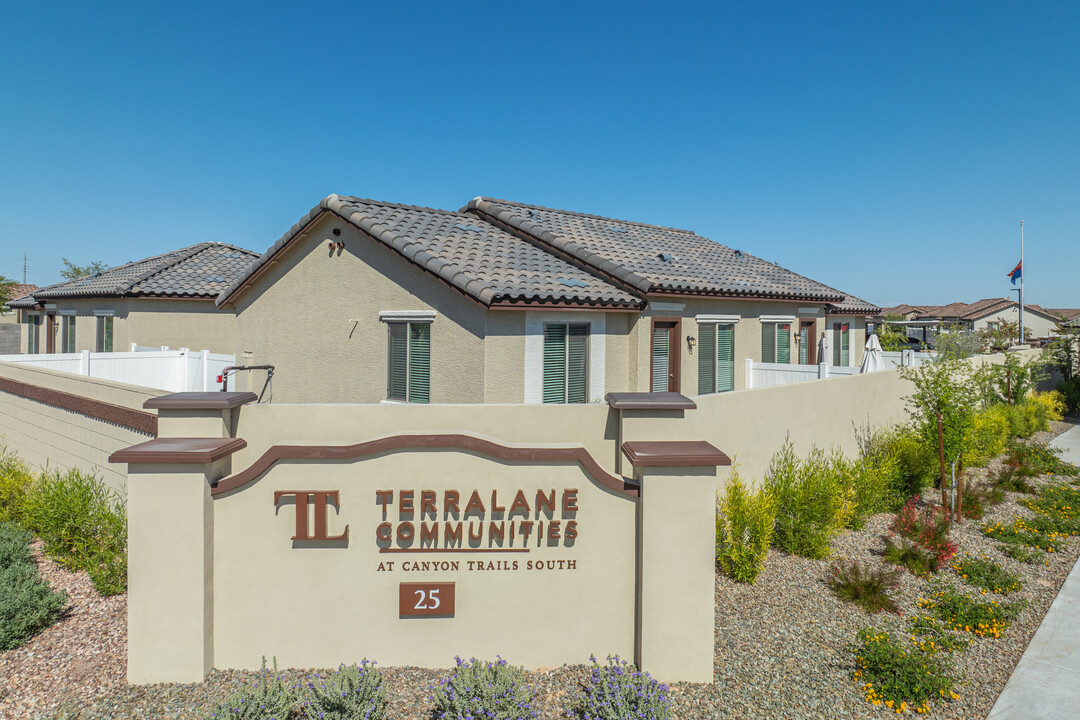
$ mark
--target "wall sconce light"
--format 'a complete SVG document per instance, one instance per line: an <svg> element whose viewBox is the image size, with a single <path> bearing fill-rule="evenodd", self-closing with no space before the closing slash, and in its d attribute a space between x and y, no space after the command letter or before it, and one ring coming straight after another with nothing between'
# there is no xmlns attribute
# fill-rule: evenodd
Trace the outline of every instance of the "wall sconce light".
<svg viewBox="0 0 1080 720"><path fill-rule="evenodd" d="M695 337L691 336L687 336L686 340L688 348L688 351L692 353L693 349L697 342Z"/></svg>

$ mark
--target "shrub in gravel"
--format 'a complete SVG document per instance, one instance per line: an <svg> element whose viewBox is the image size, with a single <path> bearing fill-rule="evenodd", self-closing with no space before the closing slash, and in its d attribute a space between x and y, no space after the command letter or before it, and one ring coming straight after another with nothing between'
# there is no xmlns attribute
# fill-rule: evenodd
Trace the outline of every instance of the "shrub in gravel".
<svg viewBox="0 0 1080 720"><path fill-rule="evenodd" d="M924 577L939 569L936 556L929 551L914 543L902 539L898 542L894 542L892 538L886 537L883 558L886 562L905 568L914 575Z"/></svg>
<svg viewBox="0 0 1080 720"><path fill-rule="evenodd" d="M0 568L0 652L19 646L53 623L57 614L66 602L66 593L54 591L48 583L42 579L35 563L31 560L21 558L17 549L10 547L16 542L14 533L9 530L5 534L6 553L10 563ZM24 534L24 547L29 545ZM25 557L30 558L27 550Z"/></svg>
<svg viewBox="0 0 1080 720"><path fill-rule="evenodd" d="M538 714L533 705L534 693L525 683L523 670L509 665L501 657L495 662L483 662L474 658L466 661L456 656L456 668L434 688L435 717L459 720L471 720L475 718L497 718L501 720L523 720L527 718L537 718Z"/></svg>
<svg viewBox="0 0 1080 720"><path fill-rule="evenodd" d="M971 640L962 635L950 632L943 627L934 617L927 615L913 617L910 622L911 638L917 648L924 652L932 653L939 652L957 652L967 649L971 644Z"/></svg>
<svg viewBox="0 0 1080 720"><path fill-rule="evenodd" d="M933 583L927 597L918 599L917 604L945 624L948 629L962 631L985 637L999 638L1026 606L1025 600L1002 601L995 598L989 599L961 592L948 583Z"/></svg>
<svg viewBox="0 0 1080 720"><path fill-rule="evenodd" d="M34 482L34 476L28 464L4 446L0 445L0 522L21 522L26 494Z"/></svg>
<svg viewBox="0 0 1080 720"><path fill-rule="evenodd" d="M989 507L996 506L1002 503L1005 497L1004 491L996 487L974 482L966 481L963 491L963 499L962 513L964 517L972 519L981 519Z"/></svg>
<svg viewBox="0 0 1080 720"><path fill-rule="evenodd" d="M1018 561L1034 565L1045 565L1049 562L1047 554L1037 549L1033 549L1017 541L1002 542L998 546L1002 553Z"/></svg>
<svg viewBox="0 0 1080 720"><path fill-rule="evenodd" d="M733 470L723 494L719 499L716 520L716 536L717 560L723 572L739 582L753 583L763 568L773 534L776 511L776 506L772 495L764 490L751 491L745 487L737 470Z"/></svg>
<svg viewBox="0 0 1080 720"><path fill-rule="evenodd" d="M600 665L594 657L590 657L592 668L588 677L583 683L580 695L575 698L574 707L567 710L566 715L584 720L621 720L627 718L638 718L642 720L663 720L671 715L671 702L667 695L668 687L652 678L648 673L641 672L617 656L607 656L607 665Z"/></svg>
<svg viewBox="0 0 1080 720"><path fill-rule="evenodd" d="M1071 530L1077 527L1076 520L1080 519L1080 488L1063 484L1051 484L1041 488L1036 498L1021 498L1020 504L1042 516L1058 521L1063 533L1067 529ZM1077 534L1075 531L1069 534Z"/></svg>
<svg viewBox="0 0 1080 720"><path fill-rule="evenodd" d="M0 522L0 569L19 564L34 564L29 546L32 535L21 527L9 522Z"/></svg>
<svg viewBox="0 0 1080 720"><path fill-rule="evenodd" d="M1022 586L1019 575L1004 569L998 564L984 557L967 556L953 563L952 567L961 578L969 584L989 592L1002 595L1007 595L1012 592L1020 590Z"/></svg>
<svg viewBox="0 0 1080 720"><path fill-rule="evenodd" d="M814 447L807 458L801 460L796 457L790 440L786 440L781 450L773 457L766 479L766 486L776 505L776 516L773 544L787 553L814 559L826 558L831 552L830 540L846 525L854 510L853 489L844 485L836 467L843 457L836 454L830 459L821 449Z"/></svg>
<svg viewBox="0 0 1080 720"><path fill-rule="evenodd" d="M1020 465L1016 466L1006 463L993 474L990 479L991 487L998 491L1005 492L1033 494L1035 490L1035 484L1030 480L1038 474L1026 466Z"/></svg>
<svg viewBox="0 0 1080 720"><path fill-rule="evenodd" d="M956 545L949 540L950 524L941 507L933 505L926 505L920 510L918 497L912 497L891 522L891 529L900 536L918 543L933 555L938 568L946 566L956 553Z"/></svg>
<svg viewBox="0 0 1080 720"><path fill-rule="evenodd" d="M1057 533L1045 534L1037 524L1036 519L1026 518L1015 518L1012 524L1002 522L986 523L981 528L981 532L988 537L1009 544L1016 544L1029 549L1035 548L1051 553L1059 551L1062 546L1066 535Z"/></svg>
<svg viewBox="0 0 1080 720"><path fill-rule="evenodd" d="M877 430L863 442L862 460L880 478L885 488L886 509L894 511L902 507L907 498L920 494L935 483L935 457L931 447L925 443L913 429L907 426L895 426Z"/></svg>
<svg viewBox="0 0 1080 720"><path fill-rule="evenodd" d="M287 720L299 699L299 689L295 686L286 684L283 676L278 675L276 657L273 662L273 671L267 668L265 656L263 656L260 671L256 677L238 692L222 701L210 712L202 717L220 720Z"/></svg>
<svg viewBox="0 0 1080 720"><path fill-rule="evenodd" d="M45 545L45 551L59 563L71 569L87 571L97 590L105 596L120 593L126 589L126 552L127 530L126 511L122 499L95 476L73 469L63 472L53 471L43 473L25 498L23 524L39 535Z"/></svg>
<svg viewBox="0 0 1080 720"><path fill-rule="evenodd" d="M385 716L386 692L382 685L382 676L374 667L374 663L369 663L365 658L360 665L340 666L337 671L325 678L318 675L309 678L304 689L303 714L310 720L352 720L356 719L379 720Z"/></svg>
<svg viewBox="0 0 1080 720"><path fill-rule="evenodd" d="M870 568L854 559L850 560L841 558L832 563L827 572L827 583L835 595L841 599L858 605L868 612L873 613L884 611L896 613L900 610L889 594L899 586L900 570L881 567Z"/></svg>
<svg viewBox="0 0 1080 720"><path fill-rule="evenodd" d="M1011 448L1008 457L1008 462L1015 464L1023 464L1029 466L1039 474L1048 474L1074 477L1080 474L1080 468L1064 461L1060 457L1062 450L1045 443L1030 441L1025 443L1018 443Z"/></svg>
<svg viewBox="0 0 1080 720"><path fill-rule="evenodd" d="M855 655L858 668L852 678L862 682L866 700L876 706L883 705L902 714L910 709L921 713L929 710L931 701L946 702L959 698L954 689L958 682L948 653L924 652L916 645L906 647L887 632L869 628L859 630L859 642L849 648Z"/></svg>
<svg viewBox="0 0 1080 720"><path fill-rule="evenodd" d="M972 425L965 440L965 464L970 467L980 467L985 466L1004 452L1011 438L1007 405L994 404L975 413Z"/></svg>

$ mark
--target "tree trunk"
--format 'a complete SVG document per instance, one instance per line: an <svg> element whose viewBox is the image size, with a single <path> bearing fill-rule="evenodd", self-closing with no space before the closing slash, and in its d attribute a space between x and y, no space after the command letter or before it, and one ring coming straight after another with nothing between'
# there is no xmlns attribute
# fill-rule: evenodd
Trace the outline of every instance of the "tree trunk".
<svg viewBox="0 0 1080 720"><path fill-rule="evenodd" d="M946 521L950 517L947 490L946 471L945 467L946 465L943 441L943 437L942 416L940 412L937 415L937 422L939 442L940 468L940 481L942 505L945 513Z"/></svg>
<svg viewBox="0 0 1080 720"><path fill-rule="evenodd" d="M956 521L961 521L963 517L962 510L962 503L964 484L964 470L963 451L959 457L957 478L956 501L956 508L954 516Z"/></svg>

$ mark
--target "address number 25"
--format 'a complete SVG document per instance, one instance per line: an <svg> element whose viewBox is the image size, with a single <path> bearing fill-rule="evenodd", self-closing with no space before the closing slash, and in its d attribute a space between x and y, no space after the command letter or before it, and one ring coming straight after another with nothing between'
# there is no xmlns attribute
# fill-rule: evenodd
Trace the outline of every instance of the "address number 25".
<svg viewBox="0 0 1080 720"><path fill-rule="evenodd" d="M399 588L399 616L404 617L453 617L455 613L455 582L447 583L400 583Z"/></svg>

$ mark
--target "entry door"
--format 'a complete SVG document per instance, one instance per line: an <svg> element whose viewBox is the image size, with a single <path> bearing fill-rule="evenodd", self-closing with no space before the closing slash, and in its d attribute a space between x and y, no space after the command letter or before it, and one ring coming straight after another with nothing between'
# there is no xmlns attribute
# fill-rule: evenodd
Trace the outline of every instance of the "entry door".
<svg viewBox="0 0 1080 720"><path fill-rule="evenodd" d="M799 364L808 364L812 365L817 363L816 328L816 321L812 320L800 320L799 339Z"/></svg>
<svg viewBox="0 0 1080 720"><path fill-rule="evenodd" d="M50 354L56 352L55 347L56 325L56 316L51 314L46 316L46 347L45 352Z"/></svg>
<svg viewBox="0 0 1080 720"><path fill-rule="evenodd" d="M651 376L651 392L679 392L680 386L679 320L653 320L652 331Z"/></svg>

